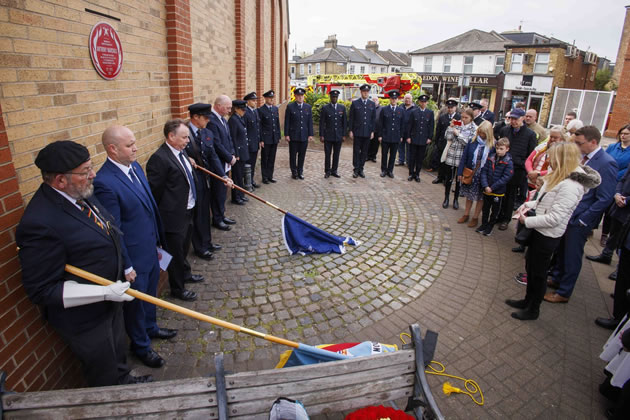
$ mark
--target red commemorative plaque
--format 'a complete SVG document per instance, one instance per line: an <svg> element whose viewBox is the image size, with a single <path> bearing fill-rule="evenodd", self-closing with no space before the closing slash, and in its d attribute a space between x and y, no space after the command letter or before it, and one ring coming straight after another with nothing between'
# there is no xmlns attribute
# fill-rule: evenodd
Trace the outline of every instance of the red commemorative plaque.
<svg viewBox="0 0 630 420"><path fill-rule="evenodd" d="M123 60L123 53L120 39L114 28L106 22L98 22L92 29L89 38L89 46L90 54L94 67L101 77L107 80L113 80L118 76L122 68Z"/></svg>

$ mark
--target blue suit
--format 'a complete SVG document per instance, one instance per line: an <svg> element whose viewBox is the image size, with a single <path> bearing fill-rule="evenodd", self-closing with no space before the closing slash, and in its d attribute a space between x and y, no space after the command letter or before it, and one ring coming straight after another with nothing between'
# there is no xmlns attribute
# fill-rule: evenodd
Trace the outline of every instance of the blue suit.
<svg viewBox="0 0 630 420"><path fill-rule="evenodd" d="M290 169L294 177L303 174L303 169L306 152L308 145L308 138L313 136L313 123L311 106L305 102L301 105L294 101L287 105L285 114L284 135L290 138L289 147Z"/></svg>
<svg viewBox="0 0 630 420"><path fill-rule="evenodd" d="M156 297L160 271L157 253L157 248L165 243L158 209L141 166L135 161L131 165L137 178L135 183L113 163L108 158L97 174L93 184L96 197L114 218L116 224L123 233L121 248L124 270L133 267L137 276L131 288ZM145 354L150 348L150 335L157 330L155 305L136 299L125 303L124 308L126 330L131 340L131 350L138 354Z"/></svg>
<svg viewBox="0 0 630 420"><path fill-rule="evenodd" d="M389 105L382 107L379 120L377 123L377 131L379 139L381 143L381 172L393 174L394 165L397 149L402 140L404 133L405 111L404 106L397 105L394 110L393 106Z"/></svg>
<svg viewBox="0 0 630 420"><path fill-rule="evenodd" d="M492 111L488 110L487 110L483 112L479 115L485 120L488 121L492 124L494 125L495 119L495 115Z"/></svg>
<svg viewBox="0 0 630 420"><path fill-rule="evenodd" d="M211 113L209 121L206 128L212 132L212 136L214 140L214 146L216 153L223 164L229 164L235 154L234 145L231 138L227 122L222 117L223 123L214 112ZM226 187L223 182L212 177L211 182L211 198L212 220L215 225L223 223L225 216Z"/></svg>
<svg viewBox="0 0 630 420"><path fill-rule="evenodd" d="M616 161L601 148L586 164L600 174L602 183L596 188L591 189L585 194L572 215L558 250L558 261L557 274L554 273L555 280L560 286L556 293L564 297L570 298L581 270L585 244L589 234L599 223L600 217L609 206L613 198L615 191L618 167Z"/></svg>
<svg viewBox="0 0 630 420"><path fill-rule="evenodd" d="M352 102L349 112L348 120L348 127L353 136L353 166L355 174L362 173L364 168L365 161L367 160L370 138L375 131L376 117L376 106L372 100L368 99L358 98ZM373 154L376 155L378 146Z"/></svg>

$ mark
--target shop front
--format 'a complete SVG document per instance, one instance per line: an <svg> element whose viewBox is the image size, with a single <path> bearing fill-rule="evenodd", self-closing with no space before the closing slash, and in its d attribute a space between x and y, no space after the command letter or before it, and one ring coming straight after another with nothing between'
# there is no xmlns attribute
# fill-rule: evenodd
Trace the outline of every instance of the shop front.
<svg viewBox="0 0 630 420"><path fill-rule="evenodd" d="M551 104L553 77L549 76L543 76L516 74L506 74L503 90L502 104L500 108L504 114L520 102L524 103L527 109L535 109L538 113L539 117L538 119L542 125L547 121Z"/></svg>
<svg viewBox="0 0 630 420"><path fill-rule="evenodd" d="M480 100L484 98L488 100L489 104L489 109L495 112L500 103L497 99L503 86L502 73L498 75L465 75L463 79L463 83L460 82L461 75L430 74L432 73L419 73L422 79L422 89L430 95L438 104L442 104L450 97L458 98L462 103Z"/></svg>

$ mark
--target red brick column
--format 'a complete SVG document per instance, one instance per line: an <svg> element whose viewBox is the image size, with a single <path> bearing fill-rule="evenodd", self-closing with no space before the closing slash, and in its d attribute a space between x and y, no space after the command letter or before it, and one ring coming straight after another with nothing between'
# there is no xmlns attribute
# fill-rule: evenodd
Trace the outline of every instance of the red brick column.
<svg viewBox="0 0 630 420"><path fill-rule="evenodd" d="M626 124L630 123L630 48L626 52L624 59L622 72L619 79L619 84L611 118L608 129L605 131L605 135L609 137L615 137L620 128ZM621 63L617 63L617 65L621 65Z"/></svg>
<svg viewBox="0 0 630 420"><path fill-rule="evenodd" d="M271 35L270 39L271 47L271 88L279 94L278 103L283 99L283 92L278 92L277 85L276 81L277 81L276 44L276 21L277 23L276 14L276 9L277 11L276 2L279 0L271 0Z"/></svg>
<svg viewBox="0 0 630 420"><path fill-rule="evenodd" d="M235 0L235 35L236 55L235 59L236 67L235 69L236 73L236 95L238 99L242 98L247 93L245 92L246 86L246 68L245 45L245 19L244 0Z"/></svg>
<svg viewBox="0 0 630 420"><path fill-rule="evenodd" d="M171 107L172 118L182 118L187 116L187 106L194 102L192 76L192 42L190 16L190 5L189 0L166 0L166 17L168 61Z"/></svg>
<svg viewBox="0 0 630 420"><path fill-rule="evenodd" d="M264 102L262 95L265 91L264 78L264 21L263 23L264 15L264 6L265 0L257 0L256 3L257 10L256 17L256 88L259 99L258 98L259 105Z"/></svg>
<svg viewBox="0 0 630 420"><path fill-rule="evenodd" d="M56 333L43 321L38 308L29 301L21 284L21 271L16 249L15 236L16 227L23 213L24 208L3 119L0 107L0 369L7 373L7 388L20 392L79 386L83 384L79 370L79 364Z"/></svg>

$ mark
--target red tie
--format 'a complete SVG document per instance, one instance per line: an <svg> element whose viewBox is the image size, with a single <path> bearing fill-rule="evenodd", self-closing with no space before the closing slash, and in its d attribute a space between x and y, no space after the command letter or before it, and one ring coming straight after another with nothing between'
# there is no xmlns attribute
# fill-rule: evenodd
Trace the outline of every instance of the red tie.
<svg viewBox="0 0 630 420"><path fill-rule="evenodd" d="M581 165L585 165L589 159L588 156L589 155L585 155L582 160L581 163Z"/></svg>

